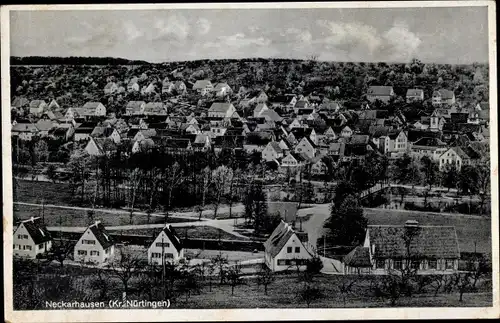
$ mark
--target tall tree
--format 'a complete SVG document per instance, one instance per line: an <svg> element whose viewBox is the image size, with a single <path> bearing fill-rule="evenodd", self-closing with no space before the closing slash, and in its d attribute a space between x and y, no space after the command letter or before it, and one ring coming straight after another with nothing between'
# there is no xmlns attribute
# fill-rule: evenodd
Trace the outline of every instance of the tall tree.
<svg viewBox="0 0 500 323"><path fill-rule="evenodd" d="M332 203L330 209L331 215L325 226L329 231L330 241L337 245L342 245L347 246L356 245L361 242L364 237L367 221L363 214L363 210L360 206L359 201L354 195L348 195L341 201L337 201L338 204Z"/></svg>
<svg viewBox="0 0 500 323"><path fill-rule="evenodd" d="M214 213L214 218L216 218L221 199L221 198L227 191L229 187L228 182L232 180L233 174L233 170L223 165L218 167L213 171L212 176L212 182L214 185L215 190Z"/></svg>

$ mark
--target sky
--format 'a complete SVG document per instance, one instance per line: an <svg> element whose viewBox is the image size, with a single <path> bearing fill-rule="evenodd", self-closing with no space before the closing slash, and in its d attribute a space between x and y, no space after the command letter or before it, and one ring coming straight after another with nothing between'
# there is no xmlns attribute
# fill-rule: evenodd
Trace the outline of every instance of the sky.
<svg viewBox="0 0 500 323"><path fill-rule="evenodd" d="M152 62L182 61L199 59L244 58L254 57L307 59L313 56L322 61L387 62L407 62L416 57L424 62L463 64L488 61L488 27L487 7L461 7L435 8L399 8L355 9L338 8L266 9L174 9L152 10L126 10L10 11L11 56L108 56L144 60Z"/></svg>

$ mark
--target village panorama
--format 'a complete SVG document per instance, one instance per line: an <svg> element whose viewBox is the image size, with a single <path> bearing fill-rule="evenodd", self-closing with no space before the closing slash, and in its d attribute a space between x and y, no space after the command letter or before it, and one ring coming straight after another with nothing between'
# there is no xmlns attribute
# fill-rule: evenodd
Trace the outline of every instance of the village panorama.
<svg viewBox="0 0 500 323"><path fill-rule="evenodd" d="M492 305L492 268L489 121L490 112L489 93L489 68L487 63L453 64L423 62L416 58L400 63L325 61L312 54L301 59L262 58L186 60L161 63L105 57L11 56L11 143L13 198L13 302L15 310L117 308L117 299L128 307L178 309L412 307L483 307Z"/></svg>

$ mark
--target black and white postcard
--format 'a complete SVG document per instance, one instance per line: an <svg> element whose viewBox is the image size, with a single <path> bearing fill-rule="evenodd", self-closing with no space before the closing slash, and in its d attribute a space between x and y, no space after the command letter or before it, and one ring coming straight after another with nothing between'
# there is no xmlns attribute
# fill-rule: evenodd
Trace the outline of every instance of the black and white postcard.
<svg viewBox="0 0 500 323"><path fill-rule="evenodd" d="M5 311L10 322L131 321L329 320L403 318L499 318L497 82L495 1L373 2L41 5L2 6L2 148Z"/></svg>

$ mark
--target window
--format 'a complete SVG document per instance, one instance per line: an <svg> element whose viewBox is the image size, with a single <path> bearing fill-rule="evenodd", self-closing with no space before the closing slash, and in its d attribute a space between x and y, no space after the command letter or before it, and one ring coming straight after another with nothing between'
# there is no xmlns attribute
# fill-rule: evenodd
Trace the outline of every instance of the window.
<svg viewBox="0 0 500 323"><path fill-rule="evenodd" d="M80 255L87 255L87 251L85 250L78 250L77 254Z"/></svg>
<svg viewBox="0 0 500 323"><path fill-rule="evenodd" d="M167 248L170 247L170 243L163 243L163 247ZM161 242L157 242L156 245L156 247L162 247L162 243Z"/></svg>
<svg viewBox="0 0 500 323"><path fill-rule="evenodd" d="M402 269L402 260L398 259L396 260L394 260L393 263L393 269L397 269L398 270Z"/></svg>
<svg viewBox="0 0 500 323"><path fill-rule="evenodd" d="M165 253L165 258L173 258L173 254L171 253Z"/></svg>
<svg viewBox="0 0 500 323"><path fill-rule="evenodd" d="M448 270L449 269L453 269L454 267L454 261L451 259L447 259L445 265L447 267L444 267Z"/></svg>
<svg viewBox="0 0 500 323"><path fill-rule="evenodd" d="M287 247L287 253L292 253L292 247Z"/></svg>
<svg viewBox="0 0 500 323"><path fill-rule="evenodd" d="M29 245L25 245L24 247L23 245L23 250L32 250L32 247Z"/></svg>
<svg viewBox="0 0 500 323"><path fill-rule="evenodd" d="M39 250L43 249L44 245L43 247L43 244L39 244L38 247Z"/></svg>
<svg viewBox="0 0 500 323"><path fill-rule="evenodd" d="M95 240L89 240L83 239L82 242L82 244L86 244L95 245Z"/></svg>
<svg viewBox="0 0 500 323"><path fill-rule="evenodd" d="M282 266L286 264L286 261L283 259L278 259L277 264L278 266Z"/></svg>
<svg viewBox="0 0 500 323"><path fill-rule="evenodd" d="M295 253L300 253L300 247L295 247Z"/></svg>
<svg viewBox="0 0 500 323"><path fill-rule="evenodd" d="M376 262L376 268L379 269L384 269L385 267L385 260L383 259L377 259Z"/></svg>
<svg viewBox="0 0 500 323"><path fill-rule="evenodd" d="M18 234L18 239L22 239L20 240L24 239L28 239L30 237L28 235L22 234Z"/></svg>
<svg viewBox="0 0 500 323"><path fill-rule="evenodd" d="M90 250L90 255L93 256L99 256L99 251L92 250L91 252Z"/></svg>
<svg viewBox="0 0 500 323"><path fill-rule="evenodd" d="M417 260L413 260L411 263L412 269L419 269L420 263L421 262Z"/></svg>
<svg viewBox="0 0 500 323"><path fill-rule="evenodd" d="M431 269L436 269L437 267L437 260L433 259L432 259L428 261L428 268Z"/></svg>

